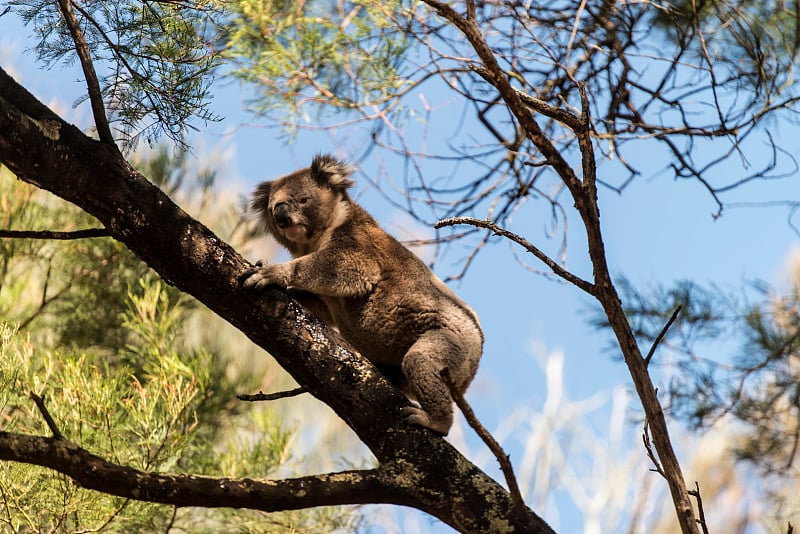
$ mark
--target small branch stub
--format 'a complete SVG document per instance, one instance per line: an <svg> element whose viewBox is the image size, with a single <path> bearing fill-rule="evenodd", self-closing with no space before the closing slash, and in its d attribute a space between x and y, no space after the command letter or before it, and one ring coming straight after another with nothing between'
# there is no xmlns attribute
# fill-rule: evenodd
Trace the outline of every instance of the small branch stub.
<svg viewBox="0 0 800 534"><path fill-rule="evenodd" d="M308 392L307 388L301 386L297 388L290 390L266 394L260 391L256 394L238 394L237 399L250 402L265 401L269 401L296 396Z"/></svg>
<svg viewBox="0 0 800 534"><path fill-rule="evenodd" d="M30 391L30 396L39 410L52 434L54 439L63 439L63 435L60 431L51 415L47 409L43 397L40 396Z"/></svg>
<svg viewBox="0 0 800 534"><path fill-rule="evenodd" d="M698 512L699 519L698 517L697 521L702 530L703 534L709 534L708 528L706 522L704 512L703 505L700 492L699 483L695 480L695 490L688 490L689 495L695 497L697 502Z"/></svg>
<svg viewBox="0 0 800 534"><path fill-rule="evenodd" d="M682 309L682 305L678 305L673 312L671 316L654 341L648 353L645 358L645 367L649 366L649 364L658 346L659 345L669 329L676 319L679 313Z"/></svg>

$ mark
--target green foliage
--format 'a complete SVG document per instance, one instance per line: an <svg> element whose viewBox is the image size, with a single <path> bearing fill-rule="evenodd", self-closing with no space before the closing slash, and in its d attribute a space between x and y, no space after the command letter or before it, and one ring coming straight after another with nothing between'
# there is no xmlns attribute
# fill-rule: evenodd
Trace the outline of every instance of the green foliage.
<svg viewBox="0 0 800 534"><path fill-rule="evenodd" d="M32 392L44 397L46 405L64 437L113 462L144 470L258 478L291 471L292 441L279 416L269 404L235 402L235 392L258 387L262 377L231 369L249 366L240 360L251 344L242 337L239 343L218 343L211 348L190 339L197 329L218 334L224 327L221 320L160 280L126 248L108 237L67 241L0 239L0 430L49 436L50 432L29 396ZM268 514L244 510L191 510L126 500L78 488L68 478L49 470L24 464L0 462L0 530L78 532L82 531L149 532L173 529L196 532L354 531L361 520L360 515L338 508ZM98 225L81 211L13 178L5 169L0 169L0 222L3 228L66 230ZM187 198L187 206L209 206L208 197L214 198L215 215L227 219L235 209L219 205L225 200L213 187L213 170L195 170L182 158L170 158L164 149L139 165L151 171L161 186ZM193 174L201 174L207 178L192 181ZM237 227L223 221L221 226Z"/></svg>
<svg viewBox="0 0 800 534"><path fill-rule="evenodd" d="M218 59L208 45L213 18L220 10L216 2L206 0L192 3L190 7L171 2L103 1L73 3L101 80L101 87L111 121L119 124L119 133L126 147L133 148L142 136L152 145L163 133L182 146L189 120L195 117L208 121L217 119L209 108L209 88ZM44 0L16 0L8 3L33 29L39 41L36 51L40 59L49 65L62 61L69 64L75 61L75 44L59 12L58 3Z"/></svg>
<svg viewBox="0 0 800 534"><path fill-rule="evenodd" d="M119 297L147 271L146 266L134 258L124 246L104 237L75 241L53 241L26 239L0 240L0 317L20 324L22 330L32 330L37 340L61 345L106 347L111 351L124 345L124 337L120 325ZM3 207L2 228L32 230L55 229L68 231L97 225L93 218L78 210L15 179L5 170L0 170L0 203Z"/></svg>
<svg viewBox="0 0 800 534"><path fill-rule="evenodd" d="M741 79L741 89L752 90L767 97L775 95L790 85L793 80L793 65L800 47L800 24L797 17L797 5L782 1L742 0L676 0L653 12L655 24L664 30L671 39L685 46L691 42L689 47L697 56L706 56L709 62L716 62L721 58L736 58L729 66L729 74L732 79Z"/></svg>
<svg viewBox="0 0 800 534"><path fill-rule="evenodd" d="M231 13L225 23L227 33L225 57L237 65L232 74L254 87L256 94L253 104L258 113L266 113L278 109L290 112L283 124L290 125L299 119L309 120L303 108L304 104L323 105L339 111L350 111L372 106L383 107L388 105L407 83L401 66L411 43L410 38L397 28L393 18L400 11L400 1L376 2L370 0L301 2L275 2L268 0L241 0L230 4Z"/></svg>

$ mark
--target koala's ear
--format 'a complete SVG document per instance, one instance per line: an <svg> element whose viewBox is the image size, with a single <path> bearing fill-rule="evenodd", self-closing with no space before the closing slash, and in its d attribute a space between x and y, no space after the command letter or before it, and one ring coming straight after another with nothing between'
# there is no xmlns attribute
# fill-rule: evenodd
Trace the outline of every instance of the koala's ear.
<svg viewBox="0 0 800 534"><path fill-rule="evenodd" d="M310 173L313 179L320 185L327 185L335 190L344 191L350 187L355 183L349 177L352 173L354 169L349 165L342 161L337 159L330 155L316 155L312 161L310 169Z"/></svg>
<svg viewBox="0 0 800 534"><path fill-rule="evenodd" d="M269 206L269 199L273 183L274 182L260 182L257 186L251 198L250 207L260 215L263 216L268 212Z"/></svg>

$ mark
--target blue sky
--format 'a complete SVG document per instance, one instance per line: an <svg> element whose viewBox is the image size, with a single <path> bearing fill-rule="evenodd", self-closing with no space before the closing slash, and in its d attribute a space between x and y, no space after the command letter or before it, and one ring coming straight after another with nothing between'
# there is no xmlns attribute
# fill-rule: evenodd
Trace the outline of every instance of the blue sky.
<svg viewBox="0 0 800 534"><path fill-rule="evenodd" d="M615 386L631 384L626 368L608 353L608 335L591 330L585 318L592 301L576 288L527 271L517 263L510 245L497 238L482 252L464 279L452 286L479 313L486 335L485 352L479 373L467 397L484 423L492 431L515 409L541 411L546 397L543 352L561 351L564 356L565 395L575 400L610 393ZM800 240L786 222L786 212L782 209L732 209L714 221L715 203L695 182L675 182L669 173L659 170L655 151L652 172L633 183L622 195L601 188L600 207L609 263L615 275L623 274L639 284L667 284L683 277L737 288L746 279L759 278L780 285L787 259ZM231 152L229 181L248 191L260 180L271 179L307 165L314 154L328 151L346 157L359 153L358 136L349 137L348 132L326 133L300 133L294 145L286 146L279 138L280 131L253 123L253 118L242 109L243 95L235 84L225 81L214 88L214 111L226 118L222 122L199 126L195 141L205 148L215 147ZM0 62L44 103L58 103L62 111L85 91L78 68L40 70L32 52L23 53L32 43L15 16L0 17ZM401 214L365 183L358 184L358 200L379 219L390 233L401 234ZM771 197L800 200L798 177L741 192L743 199L762 193L769 186ZM588 263L580 253L579 220L571 214L569 266L586 274ZM567 500L558 500L559 524L565 532L580 531L582 523ZM542 225L514 228L537 245L545 241ZM458 270L456 254L438 260L437 272L443 277ZM85 107L67 113L83 127L90 125L90 114ZM506 445L514 461L524 452L520 442L510 438ZM800 134L797 126L781 125L781 138L789 139ZM604 432L604 419L610 417L608 408L593 415L599 432ZM428 99L435 99L460 109L449 94L428 94ZM481 447L468 430L466 439L471 451ZM499 477L493 462L487 463L490 472ZM632 446L637 446L638 432L633 432ZM528 263L542 269L531 257ZM635 398L630 406L639 407Z"/></svg>

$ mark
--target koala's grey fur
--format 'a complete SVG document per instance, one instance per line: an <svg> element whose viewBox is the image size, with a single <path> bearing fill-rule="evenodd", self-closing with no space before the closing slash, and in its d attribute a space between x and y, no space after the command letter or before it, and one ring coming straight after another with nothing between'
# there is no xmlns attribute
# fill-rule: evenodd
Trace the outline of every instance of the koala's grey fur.
<svg viewBox="0 0 800 534"><path fill-rule="evenodd" d="M268 232L290 251L294 259L285 263L255 267L242 275L245 287L258 288L274 285L300 290L301 301L342 334L357 350L384 371L401 370L403 377L400 382L405 394L420 404L402 409L408 420L446 435L453 422L452 397L440 373L446 368L456 388L463 393L475 375L482 352L483 336L476 314L427 268L421 260L384 231L370 215L349 197L347 190L353 183L349 178L352 168L328 155L318 155L310 166L274 181L258 184L251 203Z"/></svg>

